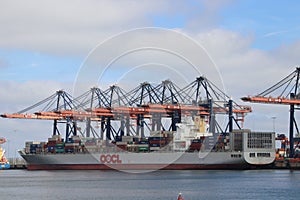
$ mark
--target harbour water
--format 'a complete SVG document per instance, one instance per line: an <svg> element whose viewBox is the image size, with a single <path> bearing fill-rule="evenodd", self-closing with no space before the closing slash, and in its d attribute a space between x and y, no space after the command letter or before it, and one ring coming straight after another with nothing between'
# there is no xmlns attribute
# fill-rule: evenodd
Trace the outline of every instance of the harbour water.
<svg viewBox="0 0 300 200"><path fill-rule="evenodd" d="M236 171L159 171L148 173L129 173L114 171L40 171L15 170L2 170L0 174L1 185L0 189L1 195L0 199L19 200L68 200L72 199L89 200L95 199L100 200L176 200L179 192L183 193L185 200L230 199L251 199L256 200L261 199L268 200L299 199L300 195L299 191L300 185L300 171L278 170L258 170Z"/></svg>

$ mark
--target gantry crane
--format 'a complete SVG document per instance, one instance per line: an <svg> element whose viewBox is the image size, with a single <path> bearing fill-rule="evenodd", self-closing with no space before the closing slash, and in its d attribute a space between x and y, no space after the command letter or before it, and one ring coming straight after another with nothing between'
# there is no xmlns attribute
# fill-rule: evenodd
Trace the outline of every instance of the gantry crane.
<svg viewBox="0 0 300 200"><path fill-rule="evenodd" d="M90 137L91 133L103 139L105 134L107 140L111 140L112 137L136 134L142 137L145 136L145 126L151 131L162 130L176 131L176 124L181 122L181 115L193 116L198 115L208 118L209 123L214 123L210 128L210 132L216 133L215 131L226 133L227 131L232 132L234 120L240 129L238 122L243 122L245 113L251 112L251 107L241 106L237 104L205 77L198 77L196 80L181 89L169 80L164 81L156 86L146 82L140 84L135 88L128 92L116 85L110 86L106 91L95 87L75 98L64 91L60 90L49 97L17 113L11 114L2 114L1 117L8 118L33 119L38 119L53 120L53 135L60 134L58 127L59 123L65 123L65 134L66 140L72 135L77 135L79 128L76 123L82 122L86 122L85 136ZM215 119L217 114L224 114L229 116L226 128L222 129ZM101 134L100 137L92 127L92 122L101 123ZM161 121L164 119L170 121L170 127L166 128ZM112 124L112 122L117 122L119 126L117 130ZM215 124L218 130L214 130ZM135 121L134 126L131 121Z"/></svg>
<svg viewBox="0 0 300 200"><path fill-rule="evenodd" d="M255 96L242 97L241 100L256 103L261 103L283 105L289 105L290 107L289 137L290 141L290 152L289 156L291 159L294 155L294 127L298 134L299 132L298 126L295 117L295 110L299 110L298 106L300 105L300 91L299 89L300 67L297 67L295 71L294 71L286 77L271 87Z"/></svg>

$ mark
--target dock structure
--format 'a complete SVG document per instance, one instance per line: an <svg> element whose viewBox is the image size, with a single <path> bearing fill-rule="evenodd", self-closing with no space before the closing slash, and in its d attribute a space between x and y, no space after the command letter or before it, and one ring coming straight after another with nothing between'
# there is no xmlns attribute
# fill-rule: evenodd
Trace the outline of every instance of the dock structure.
<svg viewBox="0 0 300 200"><path fill-rule="evenodd" d="M10 169L25 169L27 168L27 164L25 160L22 158L9 158L8 160L10 164Z"/></svg>
<svg viewBox="0 0 300 200"><path fill-rule="evenodd" d="M300 67L297 67L293 72L283 79L274 85L262 92L253 96L243 97L240 99L247 102L258 103L268 104L283 105L287 105L290 107L289 112L290 112L289 127L289 153L288 157L292 160L295 158L298 158L298 154L297 150L299 142L299 139L296 138L294 133L296 129L296 135L299 135L299 130L295 115L295 111L299 110L300 100Z"/></svg>

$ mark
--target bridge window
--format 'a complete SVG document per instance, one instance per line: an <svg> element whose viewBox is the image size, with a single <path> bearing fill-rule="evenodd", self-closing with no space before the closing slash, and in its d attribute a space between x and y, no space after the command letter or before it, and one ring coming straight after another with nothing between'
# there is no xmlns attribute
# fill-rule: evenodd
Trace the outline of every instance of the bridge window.
<svg viewBox="0 0 300 200"><path fill-rule="evenodd" d="M249 153L249 157L255 157L255 153Z"/></svg>
<svg viewBox="0 0 300 200"><path fill-rule="evenodd" d="M271 157L270 153L257 153L257 157Z"/></svg>
<svg viewBox="0 0 300 200"><path fill-rule="evenodd" d="M231 154L231 157L234 158L241 158L241 154Z"/></svg>

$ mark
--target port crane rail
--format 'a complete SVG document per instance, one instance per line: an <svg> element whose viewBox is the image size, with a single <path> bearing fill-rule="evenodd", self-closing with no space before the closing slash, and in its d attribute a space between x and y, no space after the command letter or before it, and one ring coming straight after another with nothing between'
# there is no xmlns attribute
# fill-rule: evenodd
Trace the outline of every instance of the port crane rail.
<svg viewBox="0 0 300 200"><path fill-rule="evenodd" d="M21 111L11 114L2 114L1 117L7 118L36 119L53 120L53 135L60 134L57 124L62 123L66 125L66 139L72 135L76 135L79 130L78 122L86 122L85 134L88 138L92 134L102 138L106 131L106 137L109 141L113 137L133 134L143 136L145 126L150 130L176 130L176 123L181 122L181 115L188 115L192 116L197 115L206 116L209 121L215 120L215 114L229 114L227 127L223 130L217 122L218 131L223 132L232 131L234 121L240 129L239 121L243 123L245 114L252 111L250 106L241 106L232 101L229 96L216 87L211 81L204 77L198 77L196 80L181 89L169 80L166 80L156 86L146 82L140 84L135 88L128 92L116 85L110 86L106 91L95 87L75 98L63 90L58 91L49 97ZM97 134L92 125L93 122L100 123L101 137ZM162 120L169 120L171 125L168 129L163 126ZM115 129L112 124L113 121L119 123L119 130ZM135 121L134 125L131 121Z"/></svg>
<svg viewBox="0 0 300 200"><path fill-rule="evenodd" d="M290 158L293 158L294 154L294 128L299 135L299 129L295 117L295 110L299 110L298 106L300 105L300 92L299 88L300 84L299 80L300 76L300 67L297 67L293 72L269 88L262 92L254 96L243 97L240 99L247 102L260 103L270 104L283 105L289 105L290 107L289 131L290 145Z"/></svg>

